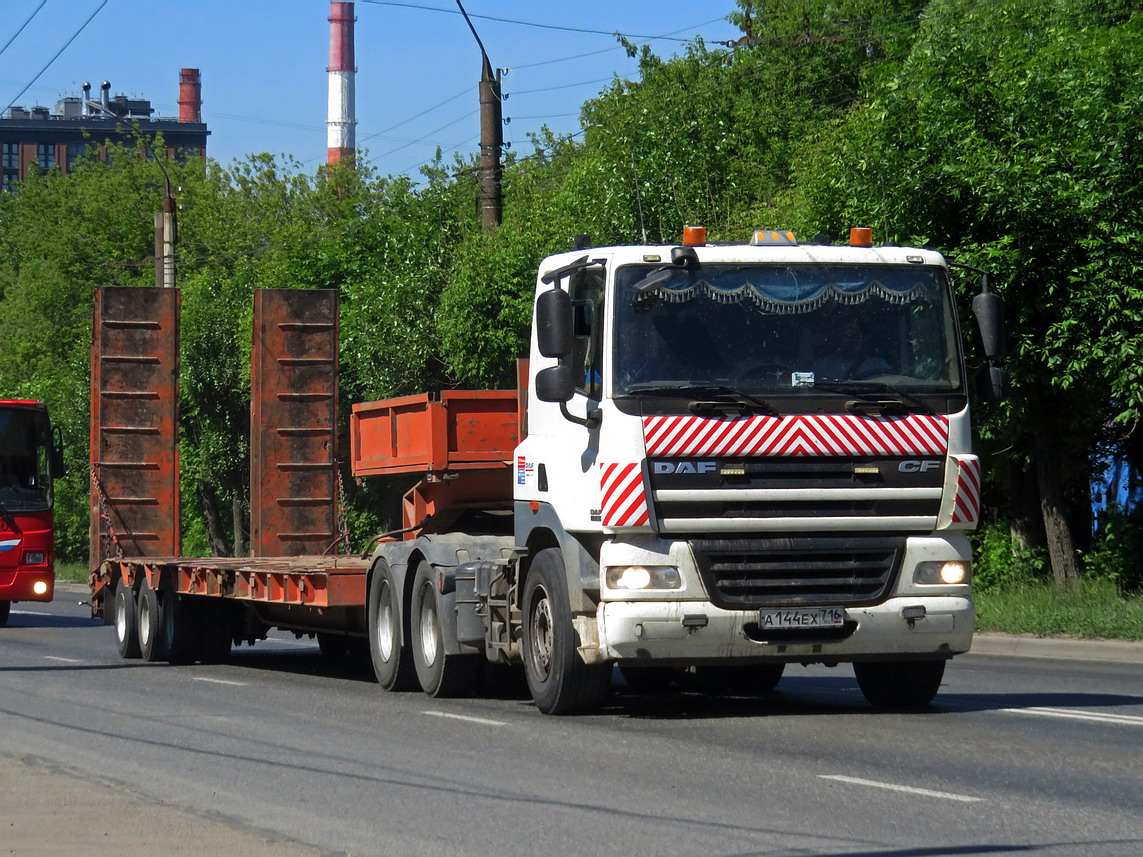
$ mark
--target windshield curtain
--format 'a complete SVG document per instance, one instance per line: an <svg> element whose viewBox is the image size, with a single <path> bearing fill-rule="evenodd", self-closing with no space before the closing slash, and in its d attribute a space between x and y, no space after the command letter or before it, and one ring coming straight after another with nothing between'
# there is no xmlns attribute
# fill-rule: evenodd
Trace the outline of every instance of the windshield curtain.
<svg viewBox="0 0 1143 857"><path fill-rule="evenodd" d="M50 436L48 420L45 413L27 408L0 408L0 504L9 511L42 511L51 507Z"/></svg>
<svg viewBox="0 0 1143 857"><path fill-rule="evenodd" d="M614 359L617 396L673 386L726 386L745 392L804 393L827 384L877 382L908 389L910 393L959 391L961 387L957 330L944 269L909 265L776 265L704 264L700 269L663 273L655 266L625 266L616 272Z"/></svg>

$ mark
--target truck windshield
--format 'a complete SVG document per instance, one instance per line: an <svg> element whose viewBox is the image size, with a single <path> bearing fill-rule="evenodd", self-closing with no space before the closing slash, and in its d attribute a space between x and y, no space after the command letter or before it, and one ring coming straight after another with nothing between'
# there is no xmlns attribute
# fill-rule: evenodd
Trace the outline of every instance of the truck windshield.
<svg viewBox="0 0 1143 857"><path fill-rule="evenodd" d="M616 271L614 357L616 396L724 389L747 394L804 395L894 388L907 395L960 392L962 387L957 328L943 268L899 265L813 265L705 264L693 270L662 270L654 266L623 266Z"/></svg>
<svg viewBox="0 0 1143 857"><path fill-rule="evenodd" d="M0 407L0 505L9 512L20 511L41 511L51 508L50 433L47 415L42 411L24 407Z"/></svg>

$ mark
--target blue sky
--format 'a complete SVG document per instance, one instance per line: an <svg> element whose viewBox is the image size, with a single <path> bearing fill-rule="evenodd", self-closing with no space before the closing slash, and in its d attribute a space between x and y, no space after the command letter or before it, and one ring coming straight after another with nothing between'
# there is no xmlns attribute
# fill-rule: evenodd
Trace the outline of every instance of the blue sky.
<svg viewBox="0 0 1143 857"><path fill-rule="evenodd" d="M202 69L203 117L209 128L208 155L224 163L256 151L291 155L309 171L325 160L329 1L321 0L1 0L0 13L0 110L10 104L53 107L61 96L78 95L86 80L97 94L102 80L110 80L112 93L149 99L160 116L177 116L179 71L183 66ZM735 7L734 0L614 0L537 3L533 0L466 0L465 5L494 66L510 70L503 79L506 141L523 154L531 151L527 133L545 125L562 132L578 131L578 108L616 76L634 77L638 68L610 34L618 30L640 44L650 36L670 36L649 42L661 57L685 50L686 41L700 34L709 44L741 35L724 19ZM357 142L381 173L417 175L418 166L430 160L438 145L447 152L477 152L479 135L477 84L480 74L480 51L452 0L356 0Z"/></svg>

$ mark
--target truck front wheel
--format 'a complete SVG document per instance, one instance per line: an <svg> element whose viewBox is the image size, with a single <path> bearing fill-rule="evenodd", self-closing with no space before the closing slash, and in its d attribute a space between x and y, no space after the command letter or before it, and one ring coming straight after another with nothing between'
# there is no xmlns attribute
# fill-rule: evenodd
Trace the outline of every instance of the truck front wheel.
<svg viewBox="0 0 1143 857"><path fill-rule="evenodd" d="M0 627L6 627L9 619L12 601L4 600L0 602Z"/></svg>
<svg viewBox="0 0 1143 857"><path fill-rule="evenodd" d="M432 567L423 562L416 572L410 614L411 644L417 677L425 693L433 697L453 697L463 695L471 691L480 675L480 655L447 654L441 627L442 617Z"/></svg>
<svg viewBox="0 0 1143 857"><path fill-rule="evenodd" d="M414 688L416 678L409 649L402 645L401 622L401 599L388 563L380 558L375 565L369 585L367 607L370 655L376 676L383 689L390 691L406 691Z"/></svg>
<svg viewBox="0 0 1143 857"><path fill-rule="evenodd" d="M539 710L546 714L559 715L589 713L601 705L609 690L612 665L608 663L588 665L577 654L578 637L573 625L563 560L558 547L539 551L532 564L523 591L523 659L530 692Z"/></svg>
<svg viewBox="0 0 1143 857"><path fill-rule="evenodd" d="M852 664L856 679L867 701L876 708L901 710L922 708L930 703L937 693L942 680L946 664L945 660L861 662Z"/></svg>

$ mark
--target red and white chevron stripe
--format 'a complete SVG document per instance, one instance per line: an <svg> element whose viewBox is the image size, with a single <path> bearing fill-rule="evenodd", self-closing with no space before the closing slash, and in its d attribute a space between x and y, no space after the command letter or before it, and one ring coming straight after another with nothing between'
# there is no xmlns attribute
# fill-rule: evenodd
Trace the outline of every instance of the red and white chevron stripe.
<svg viewBox="0 0 1143 857"><path fill-rule="evenodd" d="M642 473L639 463L601 465L602 512L602 525L610 527L644 526L650 522Z"/></svg>
<svg viewBox="0 0 1143 857"><path fill-rule="evenodd" d="M643 418L647 454L653 457L712 456L759 457L768 456L908 455L944 455L948 448L948 417L940 415L909 415L898 417L882 417L842 414L824 415L755 416L742 418L708 418L693 416L656 416Z"/></svg>
<svg viewBox="0 0 1143 857"><path fill-rule="evenodd" d="M956 494L952 516L952 523L975 524L979 521L981 478L980 461L976 455L954 456L959 469Z"/></svg>

